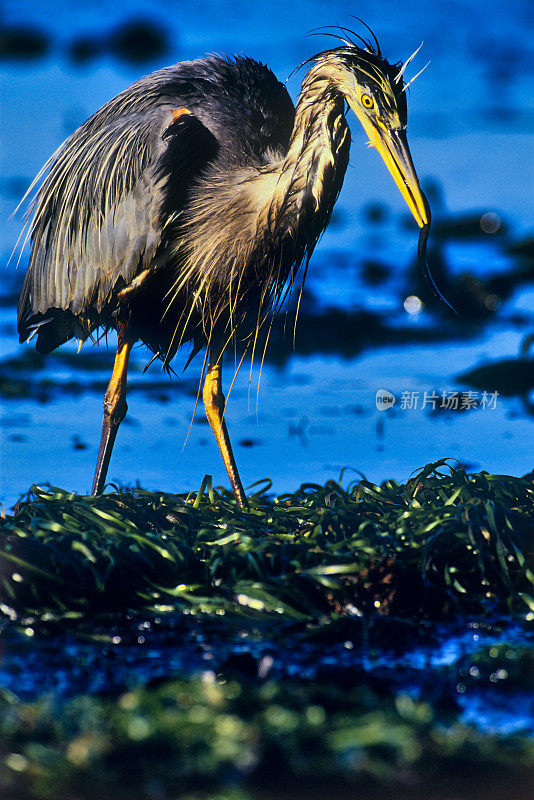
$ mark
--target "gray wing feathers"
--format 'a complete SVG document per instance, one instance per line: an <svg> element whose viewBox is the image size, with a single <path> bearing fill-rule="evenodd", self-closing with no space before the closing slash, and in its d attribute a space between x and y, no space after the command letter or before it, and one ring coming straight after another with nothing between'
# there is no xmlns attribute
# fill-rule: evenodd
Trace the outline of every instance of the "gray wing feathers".
<svg viewBox="0 0 534 800"><path fill-rule="evenodd" d="M91 303L96 303L95 310L99 313L120 277L127 283L150 265L161 238L158 222L165 180L157 174L156 165L166 146L161 134L173 121L171 109L159 108L128 116L113 118L98 125L86 123L67 140L58 155L36 199L32 228L33 247L23 293L32 312L44 314L49 308L68 309L75 315L82 313Z"/></svg>

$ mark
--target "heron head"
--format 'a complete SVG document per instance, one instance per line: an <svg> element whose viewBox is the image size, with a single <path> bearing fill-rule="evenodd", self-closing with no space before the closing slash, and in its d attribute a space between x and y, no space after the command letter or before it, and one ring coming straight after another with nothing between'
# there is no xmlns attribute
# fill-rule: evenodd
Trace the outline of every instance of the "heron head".
<svg viewBox="0 0 534 800"><path fill-rule="evenodd" d="M369 138L369 144L378 150L416 221L421 228L428 223L428 204L420 187L410 153L406 136L407 116L406 87L403 78L404 69L418 51L413 54L404 64L391 64L383 58L377 42L375 47L367 41L365 50L350 40L343 38L344 45L322 53L315 57L317 68L333 87L343 95L348 105L356 115Z"/></svg>

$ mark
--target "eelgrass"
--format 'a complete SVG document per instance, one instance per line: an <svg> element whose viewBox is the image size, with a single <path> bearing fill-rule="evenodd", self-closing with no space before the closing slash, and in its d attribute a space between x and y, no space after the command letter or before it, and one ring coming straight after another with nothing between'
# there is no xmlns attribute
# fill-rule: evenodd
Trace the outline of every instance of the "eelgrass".
<svg viewBox="0 0 534 800"><path fill-rule="evenodd" d="M206 479L199 493L179 496L136 489L121 490L98 497L79 496L56 488L33 486L13 516L3 519L0 549L0 598L2 611L9 616L82 615L114 610L216 612L256 615L282 615L294 619L316 618L332 612L377 610L381 613L445 615L460 611L474 613L493 607L521 613L534 612L534 488L531 475L521 478L482 472L470 475L442 460L426 466L404 486L390 479L379 486L362 479L344 488L332 480L323 485L304 484L294 493L268 499L268 483L249 496L251 511L239 510L229 492L214 489Z"/></svg>
<svg viewBox="0 0 534 800"><path fill-rule="evenodd" d="M490 690L510 704L522 703L531 684L532 650L527 637L518 644L474 645L472 652L431 671L421 700L397 682L401 671L363 670L354 662L339 658L339 648L378 647L384 636L395 647L392 628L399 629L401 648L413 639L404 627L431 629L438 642L440 625L420 624L421 617L460 617L489 611L512 614L525 635L534 614L534 490L531 477L471 474L440 461L423 468L404 487L391 480L377 486L363 479L350 484L302 485L297 492L269 499L267 483L250 496L251 511L239 510L230 494L205 481L198 494L178 496L135 489L117 491L97 498L74 495L55 488L33 487L12 516L2 520L0 598L2 611L29 635L16 634L32 648L37 625L53 619L53 628L42 627L45 640L68 620L70 632L95 626L97 641L115 611L128 632L127 612L173 622L172 610L185 612L178 619L220 631L212 646L252 627L279 649L280 667L263 676L259 664L246 650L229 648L230 659L215 652L202 671L165 672L163 679L133 688L109 686L104 696L56 692L28 701L0 687L0 793L10 800L94 800L301 800L402 800L416 796L430 800L454 797L500 797L529 798L534 769L534 742L525 727L505 735L464 723L459 698ZM338 660L303 676L289 666L291 645L304 654L338 653ZM102 644L102 670L115 669L128 650L107 651ZM162 646L185 648L181 627L172 627ZM152 641L138 646L139 676L146 658ZM70 682L76 682L76 667L66 667Z"/></svg>

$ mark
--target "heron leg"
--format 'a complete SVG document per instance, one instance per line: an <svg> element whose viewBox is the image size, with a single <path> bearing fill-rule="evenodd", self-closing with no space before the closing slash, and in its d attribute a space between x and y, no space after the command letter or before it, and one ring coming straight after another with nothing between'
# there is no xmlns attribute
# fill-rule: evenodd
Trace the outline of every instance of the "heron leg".
<svg viewBox="0 0 534 800"><path fill-rule="evenodd" d="M104 397L103 408L104 406L102 429L100 444L91 493L95 495L102 493L104 487L111 454L119 426L126 415L127 410L126 395L127 371L130 352L135 342L126 340L119 329L118 338L118 343L112 375Z"/></svg>
<svg viewBox="0 0 534 800"><path fill-rule="evenodd" d="M232 487L237 503L242 508L248 508L249 506L239 475L235 461L224 417L225 399L222 390L222 352L218 353L216 358L210 353L203 388L203 399L207 418L216 438Z"/></svg>

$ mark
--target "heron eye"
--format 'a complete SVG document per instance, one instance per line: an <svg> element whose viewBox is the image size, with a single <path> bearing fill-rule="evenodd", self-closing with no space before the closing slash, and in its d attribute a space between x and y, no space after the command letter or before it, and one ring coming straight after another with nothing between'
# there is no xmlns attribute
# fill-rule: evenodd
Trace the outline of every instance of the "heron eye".
<svg viewBox="0 0 534 800"><path fill-rule="evenodd" d="M362 94L361 99L362 104L365 108L370 109L374 106L374 102L371 96L367 94Z"/></svg>

